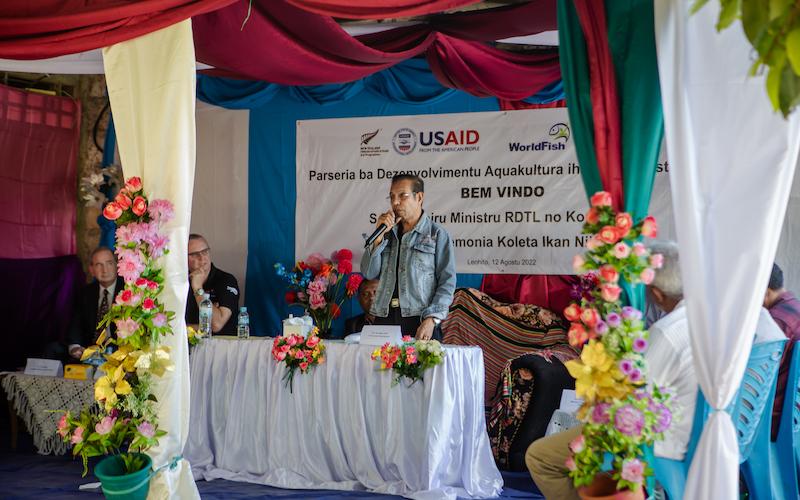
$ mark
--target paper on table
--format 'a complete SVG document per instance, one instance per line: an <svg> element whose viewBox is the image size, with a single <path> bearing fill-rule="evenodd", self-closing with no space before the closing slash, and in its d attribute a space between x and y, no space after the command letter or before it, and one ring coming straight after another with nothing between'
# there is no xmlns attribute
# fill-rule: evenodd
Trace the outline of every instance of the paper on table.
<svg viewBox="0 0 800 500"><path fill-rule="evenodd" d="M563 411L574 415L578 410L583 403L583 400L577 397L575 390L565 389L562 392L560 404L559 409Z"/></svg>

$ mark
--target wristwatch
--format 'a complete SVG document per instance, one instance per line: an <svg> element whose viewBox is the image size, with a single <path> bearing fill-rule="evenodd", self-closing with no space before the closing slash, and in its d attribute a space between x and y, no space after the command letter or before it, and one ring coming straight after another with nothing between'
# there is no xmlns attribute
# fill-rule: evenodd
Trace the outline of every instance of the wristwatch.
<svg viewBox="0 0 800 500"><path fill-rule="evenodd" d="M205 293L204 289L202 287L198 289L193 293L197 296L203 296Z"/></svg>
<svg viewBox="0 0 800 500"><path fill-rule="evenodd" d="M442 320L438 318L432 316L428 317L433 321L435 326L439 326L441 324Z"/></svg>

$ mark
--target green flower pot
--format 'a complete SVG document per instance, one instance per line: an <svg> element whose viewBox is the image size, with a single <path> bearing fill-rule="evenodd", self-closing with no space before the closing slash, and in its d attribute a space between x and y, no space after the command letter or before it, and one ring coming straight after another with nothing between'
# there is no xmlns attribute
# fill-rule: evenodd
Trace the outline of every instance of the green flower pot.
<svg viewBox="0 0 800 500"><path fill-rule="evenodd" d="M147 454L135 454L145 459L145 466L141 470L131 473L126 473L123 461L118 455L108 456L97 464L94 469L95 476L100 480L103 493L107 499L130 500L145 500L148 494L151 475L152 461Z"/></svg>

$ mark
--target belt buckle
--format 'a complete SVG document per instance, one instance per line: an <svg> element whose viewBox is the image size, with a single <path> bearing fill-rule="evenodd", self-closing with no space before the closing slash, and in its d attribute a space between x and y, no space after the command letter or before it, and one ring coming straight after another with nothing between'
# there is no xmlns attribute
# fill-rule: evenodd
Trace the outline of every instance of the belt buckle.
<svg viewBox="0 0 800 500"><path fill-rule="evenodd" d="M400 305L399 298L392 298L390 304L390 305L392 308L396 308L400 307Z"/></svg>

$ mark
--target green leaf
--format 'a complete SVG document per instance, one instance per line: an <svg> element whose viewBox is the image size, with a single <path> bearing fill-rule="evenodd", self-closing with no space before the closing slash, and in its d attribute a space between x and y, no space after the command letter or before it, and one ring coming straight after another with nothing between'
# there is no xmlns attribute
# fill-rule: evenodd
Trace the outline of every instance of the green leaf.
<svg viewBox="0 0 800 500"><path fill-rule="evenodd" d="M721 6L722 7L716 28L718 31L722 31L729 26L739 17L741 4L740 3L741 0L720 0Z"/></svg>
<svg viewBox="0 0 800 500"><path fill-rule="evenodd" d="M786 39L786 53L792 68L795 74L800 74L800 27L797 27L790 32Z"/></svg>
<svg viewBox="0 0 800 500"><path fill-rule="evenodd" d="M800 78L792 69L790 65L784 65L781 74L781 79L779 91L779 95L780 109L785 119L800 101Z"/></svg>
<svg viewBox="0 0 800 500"><path fill-rule="evenodd" d="M767 93L774 110L780 109L779 95L781 83L781 73L785 64L785 60L781 64L771 67L770 68L766 80Z"/></svg>
<svg viewBox="0 0 800 500"><path fill-rule="evenodd" d="M763 0L741 0L741 14L743 29L748 39L754 47L758 45L758 40L766 31L769 25L769 15L763 7Z"/></svg>
<svg viewBox="0 0 800 500"><path fill-rule="evenodd" d="M690 9L690 15L694 14L702 8L708 1L709 0L695 0Z"/></svg>
<svg viewBox="0 0 800 500"><path fill-rule="evenodd" d="M769 0L768 13L770 19L774 19L779 17L783 15L787 12L794 2L794 0ZM763 10L763 0L754 2L755 3L760 3Z"/></svg>

